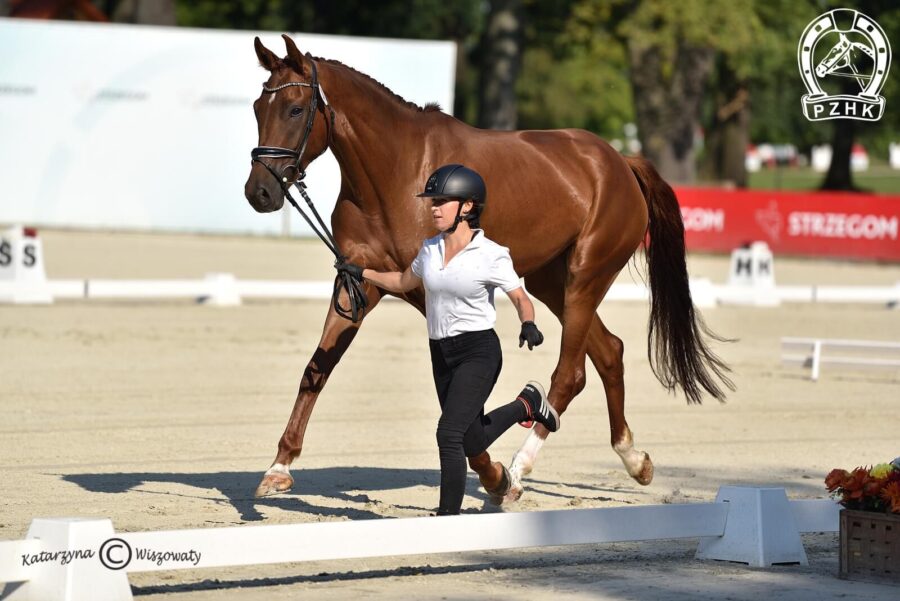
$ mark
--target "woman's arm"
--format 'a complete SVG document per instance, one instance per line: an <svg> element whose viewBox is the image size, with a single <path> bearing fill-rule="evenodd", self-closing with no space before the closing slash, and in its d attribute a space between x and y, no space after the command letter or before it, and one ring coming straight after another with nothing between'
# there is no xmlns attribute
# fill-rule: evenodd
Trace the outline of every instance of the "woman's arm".
<svg viewBox="0 0 900 601"><path fill-rule="evenodd" d="M522 286L506 293L515 306L520 320L522 324L519 339L519 348L526 344L529 350L533 350L534 347L542 344L544 338L542 334L534 323L534 305Z"/></svg>
<svg viewBox="0 0 900 601"><path fill-rule="evenodd" d="M506 293L509 298L513 303L516 309L521 322L534 321L534 307L532 301L525 291L524 287L520 287Z"/></svg>
<svg viewBox="0 0 900 601"><path fill-rule="evenodd" d="M421 279L412 272L411 267L409 267L403 272L379 272L367 268L362 270L362 277L379 287L392 292L401 293L406 292L415 288L421 283Z"/></svg>

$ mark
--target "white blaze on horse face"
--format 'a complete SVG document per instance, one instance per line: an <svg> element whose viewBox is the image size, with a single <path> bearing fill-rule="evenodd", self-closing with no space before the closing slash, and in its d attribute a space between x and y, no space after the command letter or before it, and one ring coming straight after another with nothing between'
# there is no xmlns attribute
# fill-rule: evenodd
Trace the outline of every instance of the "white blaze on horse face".
<svg viewBox="0 0 900 601"><path fill-rule="evenodd" d="M276 95L275 93L271 93L269 97L269 104L272 104L275 100Z"/></svg>

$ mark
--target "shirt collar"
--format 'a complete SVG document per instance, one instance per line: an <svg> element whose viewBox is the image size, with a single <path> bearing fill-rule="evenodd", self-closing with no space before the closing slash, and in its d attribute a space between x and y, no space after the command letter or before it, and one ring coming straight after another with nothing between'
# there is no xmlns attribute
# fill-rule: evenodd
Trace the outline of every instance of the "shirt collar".
<svg viewBox="0 0 900 601"><path fill-rule="evenodd" d="M482 228L473 228L474 235L470 242L464 248L464 250L470 248L478 248L484 245L485 236ZM446 233L441 233L439 243L442 253L445 247L445 239Z"/></svg>

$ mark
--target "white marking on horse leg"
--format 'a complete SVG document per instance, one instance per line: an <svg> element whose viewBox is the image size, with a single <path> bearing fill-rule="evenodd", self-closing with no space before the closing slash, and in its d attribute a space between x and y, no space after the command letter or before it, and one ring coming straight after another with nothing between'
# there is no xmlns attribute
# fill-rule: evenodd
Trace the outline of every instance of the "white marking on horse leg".
<svg viewBox="0 0 900 601"><path fill-rule="evenodd" d="M646 453L635 450L633 442L633 435L630 429L626 425L626 430L621 440L614 444L613 448L620 457L627 471L632 477L636 477L640 476L645 467Z"/></svg>
<svg viewBox="0 0 900 601"><path fill-rule="evenodd" d="M288 465L278 463L274 463L265 473L265 475L279 474L282 475L290 476L289 467Z"/></svg>
<svg viewBox="0 0 900 601"><path fill-rule="evenodd" d="M517 500L523 492L524 488L521 482L521 478L531 473L538 453L545 440L546 434L542 437L533 430L531 430L522 446L514 455L510 464L509 471L511 479L510 491L506 497L506 501L511 502Z"/></svg>

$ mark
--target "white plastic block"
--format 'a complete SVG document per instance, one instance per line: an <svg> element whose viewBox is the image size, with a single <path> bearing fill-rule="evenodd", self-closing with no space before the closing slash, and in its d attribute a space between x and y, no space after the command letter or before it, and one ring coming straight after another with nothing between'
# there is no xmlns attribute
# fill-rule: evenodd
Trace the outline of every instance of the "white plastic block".
<svg viewBox="0 0 900 601"><path fill-rule="evenodd" d="M0 233L0 303L27 304L48 304L54 301L46 278L41 241L33 232L18 225Z"/></svg>
<svg viewBox="0 0 900 601"><path fill-rule="evenodd" d="M759 488L724 486L719 489L715 502L728 503L729 507L723 536L702 538L696 553L696 558L740 562L753 567L766 567L776 564L798 563L802 565L809 565L795 520L794 513L783 488Z"/></svg>
<svg viewBox="0 0 900 601"><path fill-rule="evenodd" d="M748 246L736 249L732 252L727 289L721 290L719 300L724 303L741 304L759 306L776 306L780 304L780 298L775 284L774 263L773 255L766 242L755 242Z"/></svg>
<svg viewBox="0 0 900 601"><path fill-rule="evenodd" d="M7 584L0 597L4 601L129 601L133 599L125 570L108 569L101 561L101 556L112 547L108 544L104 547L104 542L115 538L115 533L110 519L54 518L38 518L33 520L26 538L40 540L40 548L37 559L32 554L25 563L31 564L22 571L29 577L26 581ZM86 551L92 552L92 557L85 556ZM67 560L63 552L71 552Z"/></svg>
<svg viewBox="0 0 900 601"><path fill-rule="evenodd" d="M204 282L207 289L207 294L198 298L198 301L204 304L212 306L236 306L241 305L242 301L238 288L236 279L234 275L229 273L208 273L205 277Z"/></svg>

